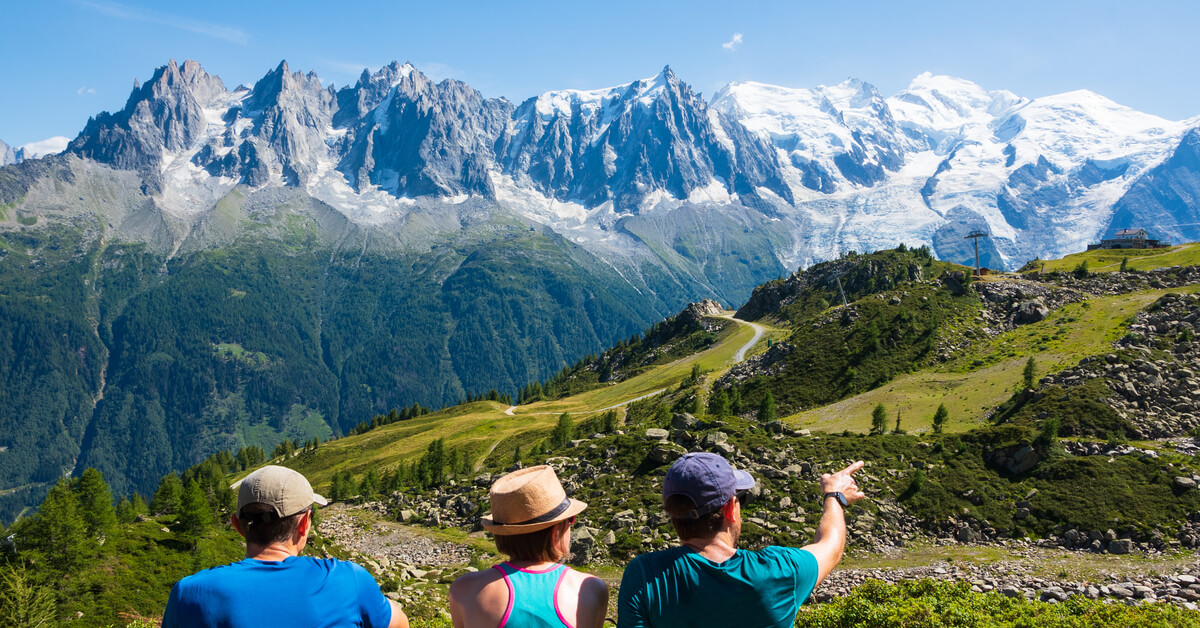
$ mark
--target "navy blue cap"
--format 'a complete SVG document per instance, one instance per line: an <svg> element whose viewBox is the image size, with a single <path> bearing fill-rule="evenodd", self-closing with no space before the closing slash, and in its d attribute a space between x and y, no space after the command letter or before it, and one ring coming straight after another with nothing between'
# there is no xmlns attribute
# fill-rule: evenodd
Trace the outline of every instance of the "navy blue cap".
<svg viewBox="0 0 1200 628"><path fill-rule="evenodd" d="M685 454L672 465L665 476L663 486L663 501L672 496L681 495L690 498L696 507L689 518L694 519L702 517L720 508L730 500L738 491L747 490L754 487L755 481L748 472L734 469L723 457L712 453L701 452Z"/></svg>

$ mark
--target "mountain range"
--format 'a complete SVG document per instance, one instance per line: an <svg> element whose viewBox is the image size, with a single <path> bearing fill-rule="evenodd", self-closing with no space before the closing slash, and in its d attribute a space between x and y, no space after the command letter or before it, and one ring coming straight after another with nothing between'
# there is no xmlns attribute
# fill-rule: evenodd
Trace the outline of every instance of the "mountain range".
<svg viewBox="0 0 1200 628"><path fill-rule="evenodd" d="M414 403L437 407L492 388L511 392L643 329L701 297L741 304L756 285L851 250L927 244L939 259L964 262L973 257L965 233L984 228L983 264L1001 269L1075 250L1115 229L1138 225L1165 239L1200 239L1194 200L1200 192L1200 119L1172 122L1131 110L1086 91L1030 100L945 76L923 75L890 99L860 80L808 90L735 82L706 100L670 70L613 89L549 91L518 104L484 96L460 80L433 82L411 65L394 63L336 90L282 63L251 86L230 88L195 62L171 62L134 88L122 110L95 115L61 154L28 160L3 146L0 185L0 364L8 383L0 400L0 519L39 501L52 479L85 465L100 468L118 493L150 490L163 473L189 466L217 449L341 434L374 413Z"/></svg>

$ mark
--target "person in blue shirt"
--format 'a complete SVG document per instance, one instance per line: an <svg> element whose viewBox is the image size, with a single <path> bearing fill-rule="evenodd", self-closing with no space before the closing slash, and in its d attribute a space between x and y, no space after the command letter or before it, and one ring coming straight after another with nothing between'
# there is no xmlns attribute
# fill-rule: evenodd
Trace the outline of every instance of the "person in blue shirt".
<svg viewBox="0 0 1200 628"><path fill-rule="evenodd" d="M844 506L865 497L851 476L865 465L861 460L836 473L821 476L824 510L814 542L802 548L771 546L755 552L735 548L741 529L741 497L756 484L748 472L733 469L725 459L713 453L690 453L677 460L668 471L663 484L664 507L680 539L679 547L637 556L624 571L618 598L618 628L737 626L741 628L792 627L801 605L840 561L846 542Z"/></svg>
<svg viewBox="0 0 1200 628"><path fill-rule="evenodd" d="M247 628L360 626L366 628L409 628L407 617L398 605L385 597L371 574L356 563L301 556L312 524L312 504L326 505L326 498L314 493L307 479L298 472L279 466L266 466L249 475L240 483L236 513L231 518L232 525L246 540L246 559L235 563L208 569L180 580L171 591L162 622L162 628Z"/></svg>

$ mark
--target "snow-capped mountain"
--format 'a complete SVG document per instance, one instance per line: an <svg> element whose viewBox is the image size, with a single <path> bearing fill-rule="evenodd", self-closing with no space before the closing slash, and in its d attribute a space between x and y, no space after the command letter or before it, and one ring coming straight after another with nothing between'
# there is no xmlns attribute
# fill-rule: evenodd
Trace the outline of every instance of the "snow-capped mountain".
<svg viewBox="0 0 1200 628"><path fill-rule="evenodd" d="M0 141L0 166L16 163L16 151L3 141Z"/></svg>
<svg viewBox="0 0 1200 628"><path fill-rule="evenodd" d="M670 71L609 89L548 91L516 106L504 99L489 99L459 80L432 82L411 65L392 64L341 89L324 88L316 75L290 72L285 62L250 87L229 90L194 61L160 67L149 81L134 89L124 110L92 119L67 150L76 156L142 174L161 198L164 211L183 217L205 213L233 187L299 187L360 223L395 224L419 206L458 205L471 198L549 227L581 243L617 249L641 246L625 227L635 217L665 216L686 207L774 233L778 260L789 267L832 257L847 249L869 249L903 243L931 245L943 259L967 260L966 232L982 228L994 236L985 244L988 265L1011 268L1032 257L1068 254L1116 228L1139 225L1165 237L1194 239L1200 235L1183 210L1194 191L1184 137L1200 120L1173 122L1129 109L1085 90L1031 100L950 77L924 74L889 99L860 79L805 90L745 82L727 85L708 103ZM1179 203L1163 205L1156 182L1171 181Z"/></svg>

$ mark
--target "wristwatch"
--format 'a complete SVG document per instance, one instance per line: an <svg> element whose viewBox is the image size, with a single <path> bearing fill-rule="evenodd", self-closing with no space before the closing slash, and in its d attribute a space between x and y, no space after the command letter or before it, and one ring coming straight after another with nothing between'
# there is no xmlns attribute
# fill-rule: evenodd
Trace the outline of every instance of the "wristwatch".
<svg viewBox="0 0 1200 628"><path fill-rule="evenodd" d="M827 498L832 497L841 505L843 509L848 506L848 502L844 495L840 492L829 492L824 494L822 501L823 503Z"/></svg>

